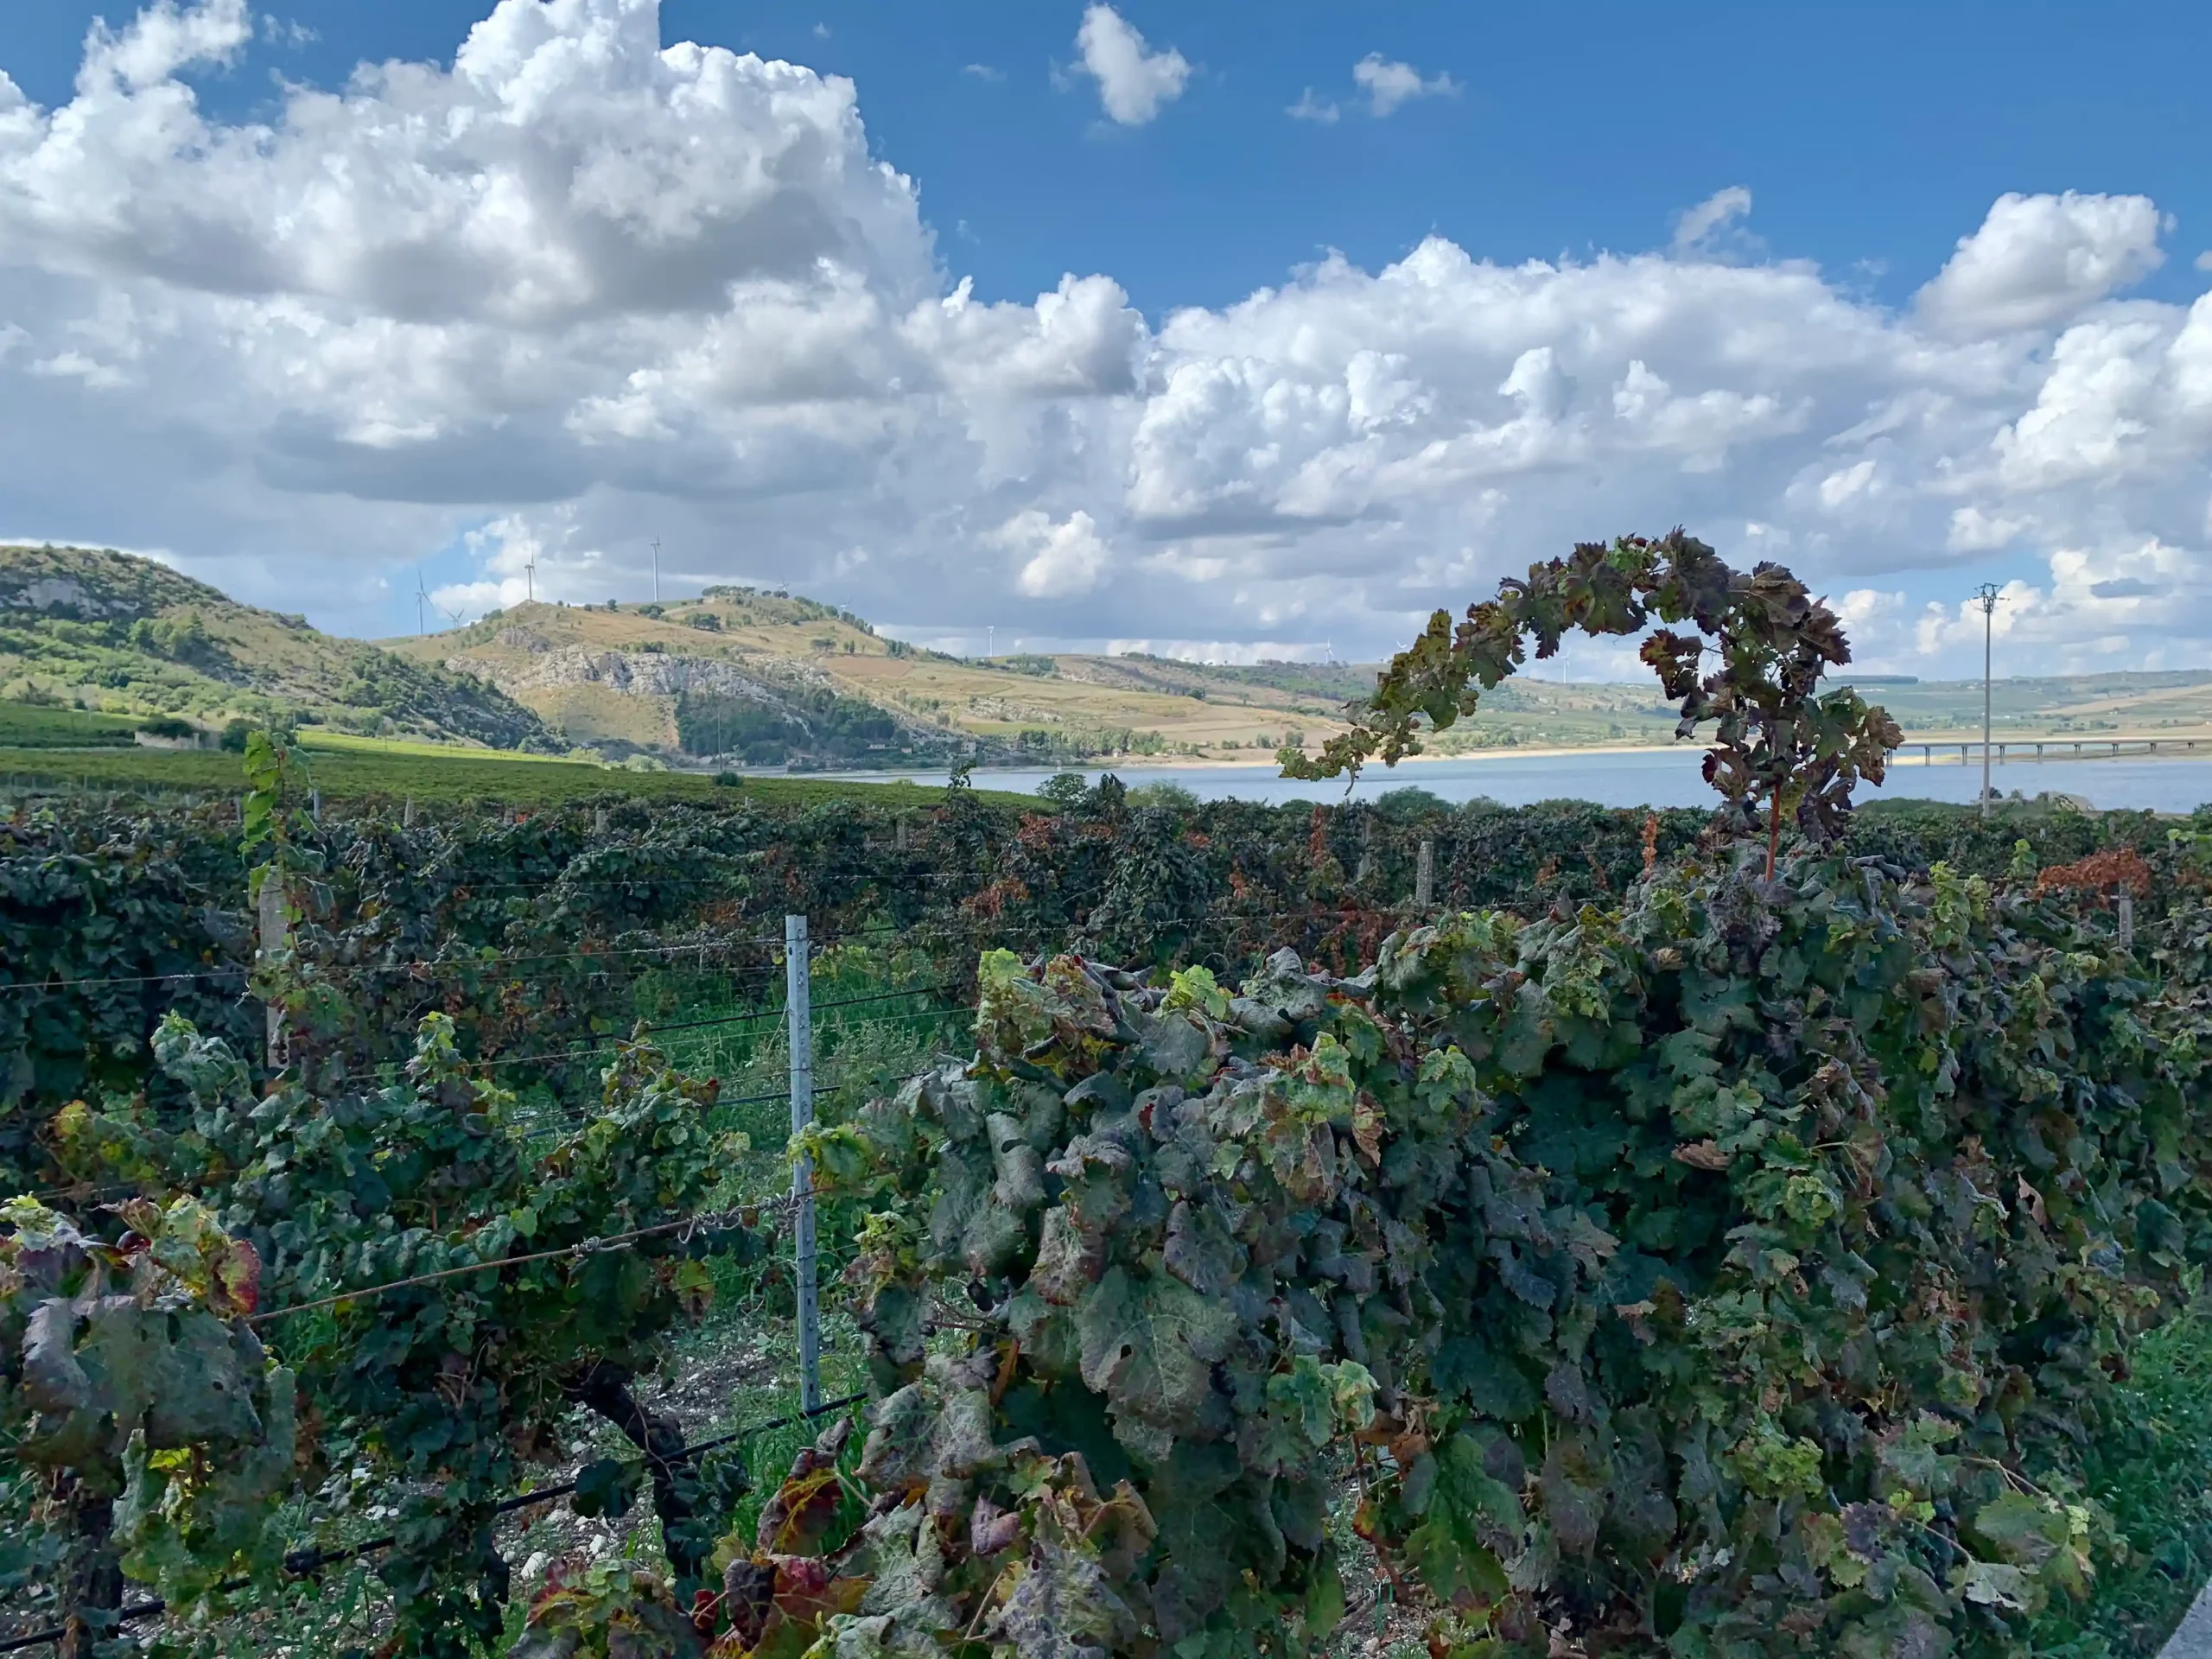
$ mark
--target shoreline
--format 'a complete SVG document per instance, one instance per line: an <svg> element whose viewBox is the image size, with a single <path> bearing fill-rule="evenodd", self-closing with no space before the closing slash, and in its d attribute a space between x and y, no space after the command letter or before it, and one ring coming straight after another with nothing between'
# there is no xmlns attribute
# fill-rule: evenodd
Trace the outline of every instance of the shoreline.
<svg viewBox="0 0 2212 1659"><path fill-rule="evenodd" d="M1047 771L1109 771L1118 766L1151 770L1188 769L1278 769L1279 763L1273 755L1217 759L1185 756L1154 757L1135 755L1071 763L1058 768L1042 766L978 766L974 770L978 776L990 772ZM1552 759L1580 755L1663 753L1694 744L1500 747L1450 755L1427 753L1408 758L1384 771L1397 771L1417 766L1516 758Z"/></svg>
<svg viewBox="0 0 2212 1659"><path fill-rule="evenodd" d="M1392 768L1373 763L1368 776L1389 776L1426 766L1520 759L1555 760L1575 757L1702 752L1708 746L1699 739L1687 739L1667 744L1621 744L1488 748L1455 754L1423 753L1403 760ZM1052 765L976 766L973 774L978 778L998 774L1071 772L1211 770L1275 770L1278 764L1274 757L1207 759L1199 757L1134 755ZM2020 766L2120 760L2212 760L2212 734L2195 739L2207 747L2195 752L2179 749L2139 753L2054 753L2040 756L2014 753L1992 758L1993 770ZM1979 766L1979 753L1965 760L1941 752L1957 747L1960 739L1907 737L1890 759L1890 769ZM2122 736L2117 739L2006 738L1994 740L2008 746L2042 742L2056 747L2060 744L2177 743L2191 741L2184 737ZM1929 744L1938 752L1927 759L1904 751ZM874 770L845 775L885 775ZM914 768L917 772L935 772L944 768Z"/></svg>

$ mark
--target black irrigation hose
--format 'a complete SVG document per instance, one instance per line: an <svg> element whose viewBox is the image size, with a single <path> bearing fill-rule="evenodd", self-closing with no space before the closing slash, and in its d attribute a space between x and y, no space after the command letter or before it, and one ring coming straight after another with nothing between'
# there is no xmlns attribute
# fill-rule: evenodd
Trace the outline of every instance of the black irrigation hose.
<svg viewBox="0 0 2212 1659"><path fill-rule="evenodd" d="M671 1463L688 1461L710 1450L839 1410L865 1400L866 1393L855 1392L826 1402L818 1406L684 1446L661 1461ZM296 1577L306 1577L327 1567L392 1548L398 1540L391 1535L334 1550L309 1549L289 1553L283 1560L283 1571ZM572 1480L507 1498L494 1505L493 1515L509 1514L575 1493L577 1484ZM67 1629L56 1627L0 1642L0 1655L63 1640ZM166 1601L156 1598L123 1606L114 1615L119 1622L130 1622L156 1616L167 1611ZM216 1586L219 1592L250 1587L251 1580L231 1580Z"/></svg>

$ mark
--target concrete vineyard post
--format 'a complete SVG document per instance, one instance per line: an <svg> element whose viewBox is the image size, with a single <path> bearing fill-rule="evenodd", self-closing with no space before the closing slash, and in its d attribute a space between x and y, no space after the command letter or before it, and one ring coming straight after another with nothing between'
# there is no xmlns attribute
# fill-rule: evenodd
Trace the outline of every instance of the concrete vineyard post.
<svg viewBox="0 0 2212 1659"><path fill-rule="evenodd" d="M2133 944L2134 925L2133 894L2122 889L2116 895L2116 915L2119 946L2123 950L2132 950Z"/></svg>
<svg viewBox="0 0 2212 1659"><path fill-rule="evenodd" d="M796 1299L799 1332L802 1411L817 1411L822 1400L819 1370L819 1316L817 1277L816 1219L810 1158L803 1154L794 1160L792 1182ZM812 1124L812 1070L808 922L804 915L787 915L785 927L791 1124L794 1136Z"/></svg>
<svg viewBox="0 0 2212 1659"><path fill-rule="evenodd" d="M1433 906L1434 861L1435 844L1432 838L1424 837L1418 844L1414 902L1417 910L1425 912Z"/></svg>

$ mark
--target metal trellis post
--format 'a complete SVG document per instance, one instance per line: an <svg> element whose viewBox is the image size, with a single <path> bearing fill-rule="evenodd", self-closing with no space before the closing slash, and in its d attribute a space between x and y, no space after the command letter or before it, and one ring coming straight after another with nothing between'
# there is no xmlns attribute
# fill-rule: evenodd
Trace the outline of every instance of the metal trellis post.
<svg viewBox="0 0 2212 1659"><path fill-rule="evenodd" d="M810 1158L803 1154L794 1160L792 1180L796 1297L799 1335L802 1411L813 1411L822 1401L819 1370L819 1314L817 1279L816 1218ZM813 1123L809 925L804 915L786 916L785 938L790 1068L791 1128L796 1136Z"/></svg>
<svg viewBox="0 0 2212 1659"><path fill-rule="evenodd" d="M265 869L258 895L259 946L264 956L272 957L285 947L288 931L283 881L278 867L273 863ZM282 1002L271 1000L266 1006L266 1063L270 1072L279 1070L288 1060L288 1045Z"/></svg>

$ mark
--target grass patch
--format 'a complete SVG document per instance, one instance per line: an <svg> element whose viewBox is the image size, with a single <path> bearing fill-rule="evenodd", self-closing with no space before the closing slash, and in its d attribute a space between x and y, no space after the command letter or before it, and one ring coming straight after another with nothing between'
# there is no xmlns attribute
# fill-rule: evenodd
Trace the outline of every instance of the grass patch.
<svg viewBox="0 0 2212 1659"><path fill-rule="evenodd" d="M2130 1356L2134 1372L2115 1406L2115 1431L2097 1444L2088 1459L2089 1488L2129 1541L2126 1560L2102 1567L2093 1598L2082 1606L2054 1606L2034 1623L2025 1652L2039 1659L2149 1659L2164 1645L2212 1571L2212 1307L2202 1302L2144 1337Z"/></svg>
<svg viewBox="0 0 2212 1659"><path fill-rule="evenodd" d="M734 791L699 772L626 771L575 761L429 746L328 744L321 734L308 752L312 781L327 801L480 801L524 807L549 807L611 792L645 798L703 802L747 797L793 805L898 793L921 804L936 792L908 783L880 784L824 778L747 778ZM0 744L0 791L238 794L244 788L238 757L226 753L143 750L59 754L33 747ZM978 790L977 798L1002 805L1038 805L1033 797Z"/></svg>
<svg viewBox="0 0 2212 1659"><path fill-rule="evenodd" d="M15 702L0 702L0 747L35 749L53 747L133 747L139 721L130 717L93 713L79 709Z"/></svg>
<svg viewBox="0 0 2212 1659"><path fill-rule="evenodd" d="M318 728L302 728L296 734L296 746L308 753L423 757L431 759L537 764L579 764L564 757L520 751L439 743L426 740L369 736Z"/></svg>

